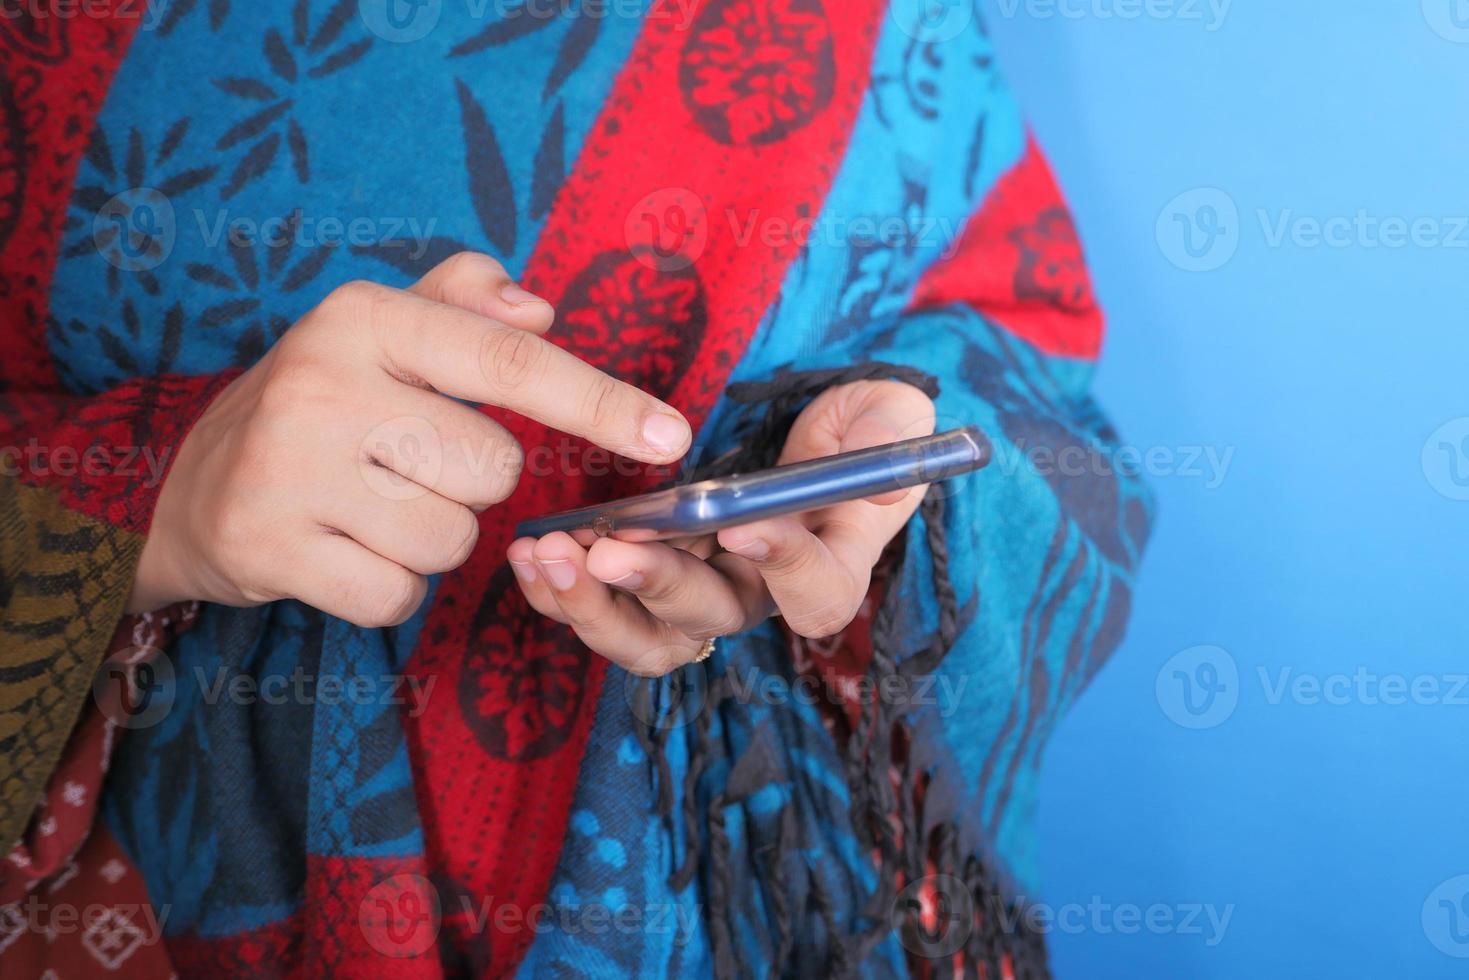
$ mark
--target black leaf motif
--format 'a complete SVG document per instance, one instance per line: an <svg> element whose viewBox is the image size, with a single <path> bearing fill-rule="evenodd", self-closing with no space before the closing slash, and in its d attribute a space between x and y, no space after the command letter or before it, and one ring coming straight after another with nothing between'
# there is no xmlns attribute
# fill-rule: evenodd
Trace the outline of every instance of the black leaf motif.
<svg viewBox="0 0 1469 980"><path fill-rule="evenodd" d="M253 313L260 305L260 299L252 297L227 302L208 308L201 313L199 321L202 326L212 328L222 326L240 319Z"/></svg>
<svg viewBox="0 0 1469 980"><path fill-rule="evenodd" d="M579 11L562 41L542 94L543 101L547 100L570 76L582 63L596 41L603 18L599 16L591 16Z"/></svg>
<svg viewBox="0 0 1469 980"><path fill-rule="evenodd" d="M287 134L287 141L293 164L299 182L303 184L309 182L309 159L306 135L296 120L292 118L289 122Z"/></svg>
<svg viewBox="0 0 1469 980"><path fill-rule="evenodd" d="M174 0L166 12L159 29L161 35L167 37L177 25L179 21L191 11L196 6L196 0Z"/></svg>
<svg viewBox="0 0 1469 980"><path fill-rule="evenodd" d="M125 168L125 177L131 187L141 187L144 181L146 170L146 156L141 135L137 129L133 129L130 133Z"/></svg>
<svg viewBox="0 0 1469 980"><path fill-rule="evenodd" d="M530 212L532 217L538 220L550 212L556 194L564 181L564 120L563 103L558 103L544 132L534 160Z"/></svg>
<svg viewBox="0 0 1469 980"><path fill-rule="evenodd" d="M211 179L218 171L218 166L209 166L187 170L165 180L158 190L166 196L181 194L199 187Z"/></svg>
<svg viewBox="0 0 1469 980"><path fill-rule="evenodd" d="M236 77L228 77L212 80L215 86L228 94L247 99L258 101L270 101L279 97L275 90L260 80L252 78Z"/></svg>
<svg viewBox="0 0 1469 980"><path fill-rule="evenodd" d="M110 178L115 177L115 171L108 142L104 131L100 126L94 130L85 153L86 158L91 165L104 175Z"/></svg>
<svg viewBox="0 0 1469 980"><path fill-rule="evenodd" d="M293 103L290 99L269 107L248 117L230 128L217 142L216 149L225 150L260 134L290 109Z"/></svg>
<svg viewBox="0 0 1469 980"><path fill-rule="evenodd" d="M475 100L467 85L461 80L456 80L466 146L466 166L473 205L482 229L503 257L514 254L516 239L516 209L509 174L493 130L483 109Z"/></svg>
<svg viewBox="0 0 1469 980"><path fill-rule="evenodd" d="M223 199L229 199L247 184L260 176L267 170L277 154L281 140L279 134L273 133L255 146L237 165L228 184L222 192Z"/></svg>
<svg viewBox="0 0 1469 980"><path fill-rule="evenodd" d="M239 237L231 236L227 243L227 250L240 281L249 290L255 290L259 284L259 275L253 240L244 240Z"/></svg>
<svg viewBox="0 0 1469 980"><path fill-rule="evenodd" d="M112 196L102 187L91 185L76 188L73 197L75 203L81 206L84 210L92 212L100 212Z"/></svg>
<svg viewBox="0 0 1469 980"><path fill-rule="evenodd" d="M129 336L136 340L141 336L141 319L133 303L125 299L123 303L122 312L123 324Z"/></svg>
<svg viewBox="0 0 1469 980"><path fill-rule="evenodd" d="M388 244L380 243L362 246L353 246L351 250L355 255L367 256L396 268L412 278L420 278L440 263L456 253L469 250L465 243L446 237L435 237L426 241L413 241L413 247L406 247L402 244Z"/></svg>
<svg viewBox="0 0 1469 980"><path fill-rule="evenodd" d="M114 229L108 229L99 239L92 236L86 236L65 249L62 253L63 259L70 259L90 255L111 244L111 240L117 235Z"/></svg>
<svg viewBox="0 0 1469 980"><path fill-rule="evenodd" d="M253 363L264 353L265 348L263 328L258 322L250 325L240 334L236 342L234 356L235 364L243 366Z"/></svg>
<svg viewBox="0 0 1469 980"><path fill-rule="evenodd" d="M269 248L267 254L267 266L269 275L272 279L279 275L284 268L290 252L289 248L281 247L277 248ZM295 241L303 219L303 213L301 208L297 208L284 217L284 222L286 226L286 233L283 237L289 242Z"/></svg>
<svg viewBox="0 0 1469 980"><path fill-rule="evenodd" d="M478 52L488 48L505 44L530 34L555 22L556 18L529 11L523 5L507 13L506 18L490 25L473 37L457 45L449 51L449 57L457 57ZM566 5L563 1L563 11Z"/></svg>
<svg viewBox="0 0 1469 980"><path fill-rule="evenodd" d="M380 771L394 756L404 741L402 725L396 705L380 712L374 720L357 733L358 761L354 777L354 786L360 787Z"/></svg>
<svg viewBox="0 0 1469 980"><path fill-rule="evenodd" d="M349 822L350 830L354 843L361 845L395 840L412 832L419 826L415 795L411 787L401 787L368 799L353 809Z"/></svg>
<svg viewBox="0 0 1469 980"><path fill-rule="evenodd" d="M308 283L318 275L334 251L335 245L321 245L317 250L290 269L280 285L283 292L294 292Z"/></svg>
<svg viewBox="0 0 1469 980"><path fill-rule="evenodd" d="M103 351L110 361L123 372L125 376L137 375L141 373L136 362L126 348L122 341L105 326L100 326L97 333Z"/></svg>
<svg viewBox="0 0 1469 980"><path fill-rule="evenodd" d="M371 48L372 38L364 38L342 49L317 66L308 70L308 75L315 80L326 77L349 66L359 60Z"/></svg>
<svg viewBox="0 0 1469 980"><path fill-rule="evenodd" d="M356 13L358 0L339 0L336 4L325 16L314 37L311 38L308 49L313 53L319 53L331 45L340 35L342 31Z"/></svg>
<svg viewBox="0 0 1469 980"><path fill-rule="evenodd" d="M307 43L309 28L309 0L297 0L293 9L293 38L296 45L303 46Z"/></svg>
<svg viewBox="0 0 1469 980"><path fill-rule="evenodd" d="M186 275L191 279L202 284L208 285L218 288L232 291L238 288L236 283L226 274L211 266L198 263L190 263L186 269Z"/></svg>
<svg viewBox="0 0 1469 980"><path fill-rule="evenodd" d="M985 142L985 124L986 120L982 118L978 129L973 138L967 155L965 177L965 194L972 199L976 190L976 185L981 163L981 155Z"/></svg>
<svg viewBox="0 0 1469 980"><path fill-rule="evenodd" d="M157 369L158 373L167 373L173 370L181 346L184 318L182 306L176 303L167 312L164 317L163 332L159 349Z"/></svg>
<svg viewBox="0 0 1469 980"><path fill-rule="evenodd" d="M212 29L217 31L227 16L230 8L229 0L210 0L210 24Z"/></svg>
<svg viewBox="0 0 1469 980"><path fill-rule="evenodd" d="M294 82L297 77L297 67L294 59L279 32L272 28L266 34L264 45L264 52L273 71L280 77L289 82Z"/></svg>
<svg viewBox="0 0 1469 980"><path fill-rule="evenodd" d="M161 165L166 162L180 146L190 123L188 117L179 120L170 127L161 144L155 159L155 165Z"/></svg>

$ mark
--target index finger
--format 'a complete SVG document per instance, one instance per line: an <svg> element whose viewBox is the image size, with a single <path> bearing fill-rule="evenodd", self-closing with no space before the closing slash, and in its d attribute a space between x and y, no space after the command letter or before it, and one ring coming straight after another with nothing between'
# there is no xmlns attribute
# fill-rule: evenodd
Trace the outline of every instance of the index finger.
<svg viewBox="0 0 1469 980"><path fill-rule="evenodd" d="M658 399L607 374L535 334L510 327L460 308L440 304L413 294L368 283L352 288L365 309L386 369L402 380L428 386L451 396L506 408L625 456L649 462L666 462L680 458L693 440L689 424L677 410Z"/></svg>

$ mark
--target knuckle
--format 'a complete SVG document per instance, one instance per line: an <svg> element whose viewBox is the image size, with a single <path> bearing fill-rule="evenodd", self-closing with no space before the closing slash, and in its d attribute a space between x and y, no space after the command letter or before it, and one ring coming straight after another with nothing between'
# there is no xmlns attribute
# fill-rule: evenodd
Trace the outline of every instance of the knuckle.
<svg viewBox="0 0 1469 980"><path fill-rule="evenodd" d="M363 587L355 604L356 611L352 619L358 625L367 628L384 628L400 624L410 617L419 604L421 592L420 587L421 578L404 569L399 569Z"/></svg>
<svg viewBox="0 0 1469 980"><path fill-rule="evenodd" d="M810 639L826 638L842 632L854 619L858 610L858 605L844 598L833 598L793 614L786 614L787 625L797 634Z"/></svg>
<svg viewBox="0 0 1469 980"><path fill-rule="evenodd" d="M441 571L447 571L458 567L466 561L472 553L478 542L480 530L478 521L472 512L465 508L458 508L459 514L455 521L456 526L447 533L449 544Z"/></svg>
<svg viewBox="0 0 1469 980"><path fill-rule="evenodd" d="M599 376L588 385L583 394L582 416L592 429L601 430L623 414L623 394L618 383L610 377Z"/></svg>
<svg viewBox="0 0 1469 980"><path fill-rule="evenodd" d="M511 438L501 438L493 445L489 471L481 484L481 492L472 505L481 509L503 502L515 492L525 465L525 452L518 442Z"/></svg>
<svg viewBox="0 0 1469 980"><path fill-rule="evenodd" d="M318 399L322 394L329 373L323 371L312 357L296 356L281 359L273 365L260 391L260 406L269 414L281 414L294 415Z"/></svg>
<svg viewBox="0 0 1469 980"><path fill-rule="evenodd" d="M334 312L359 310L369 305L373 296L382 288L369 281L360 279L346 282L334 289L322 303L322 308Z"/></svg>
<svg viewBox="0 0 1469 980"><path fill-rule="evenodd" d="M487 381L501 389L517 389L528 387L536 379L544 360L543 342L532 334L517 330L506 328L487 331L482 342L481 353L481 369Z"/></svg>

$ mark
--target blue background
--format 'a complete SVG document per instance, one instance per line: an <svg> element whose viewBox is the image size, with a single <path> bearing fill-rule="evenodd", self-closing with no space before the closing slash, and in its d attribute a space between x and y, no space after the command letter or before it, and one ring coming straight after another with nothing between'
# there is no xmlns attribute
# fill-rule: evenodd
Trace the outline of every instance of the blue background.
<svg viewBox="0 0 1469 980"><path fill-rule="evenodd" d="M1060 977L1466 976L1469 942L1456 942L1438 897L1462 898L1469 869L1469 690L1443 703L1469 665L1465 566L1469 502L1460 501L1436 429L1452 420L1452 443L1469 431L1469 232L1459 227L1469 213L1469 31L1437 30L1456 0L1235 1L1218 23L1179 16L1104 17L1117 0L1062 0L1071 17L1041 3L983 0L1000 55L1072 202L1110 325L1097 392L1130 445L1180 451L1196 445L1235 451L1219 484L1181 473L1152 477L1161 508L1126 643L1053 740L1043 777L1041 833L1048 906L1093 903L1234 906L1221 942L1167 928L1124 934L1117 916L1052 930L1053 961ZM1184 726L1169 659L1200 644L1220 647L1240 675L1201 730ZM1342 248L1272 238L1275 225L1309 217L1354 219L1360 210L1373 218L1429 219L1440 240L1387 248L1377 235L1350 230ZM1384 704L1381 689L1336 688L1339 703L1273 692L1283 670L1324 680L1359 670L1440 682L1438 703ZM1208 272L1187 272L1169 203L1199 187L1223 191L1240 216L1219 226ZM1187 208L1221 200L1215 191L1183 201Z"/></svg>

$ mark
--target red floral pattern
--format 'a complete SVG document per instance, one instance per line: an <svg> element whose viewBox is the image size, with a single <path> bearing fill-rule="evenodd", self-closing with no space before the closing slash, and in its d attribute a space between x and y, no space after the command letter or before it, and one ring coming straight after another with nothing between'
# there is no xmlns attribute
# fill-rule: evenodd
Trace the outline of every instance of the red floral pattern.
<svg viewBox="0 0 1469 980"><path fill-rule="evenodd" d="M496 758L523 762L543 757L561 747L574 727L585 692L584 678L588 665L589 653L568 628L532 612L508 569L502 566L487 590L474 622L463 671L459 678L460 706L467 724L486 751Z"/></svg>
<svg viewBox="0 0 1469 980"><path fill-rule="evenodd" d="M680 65L680 82L686 104L703 130L721 142L738 145L773 143L809 123L831 100L834 88L835 66L831 28L820 0L721 0L708 5L695 24Z"/></svg>
<svg viewBox="0 0 1469 980"><path fill-rule="evenodd" d="M648 390L666 396L687 367L708 321L704 290L693 269L658 271L628 253L608 252L595 258L568 287L560 307L560 318L569 331L576 349L601 352L607 366L617 377L635 379Z"/></svg>

